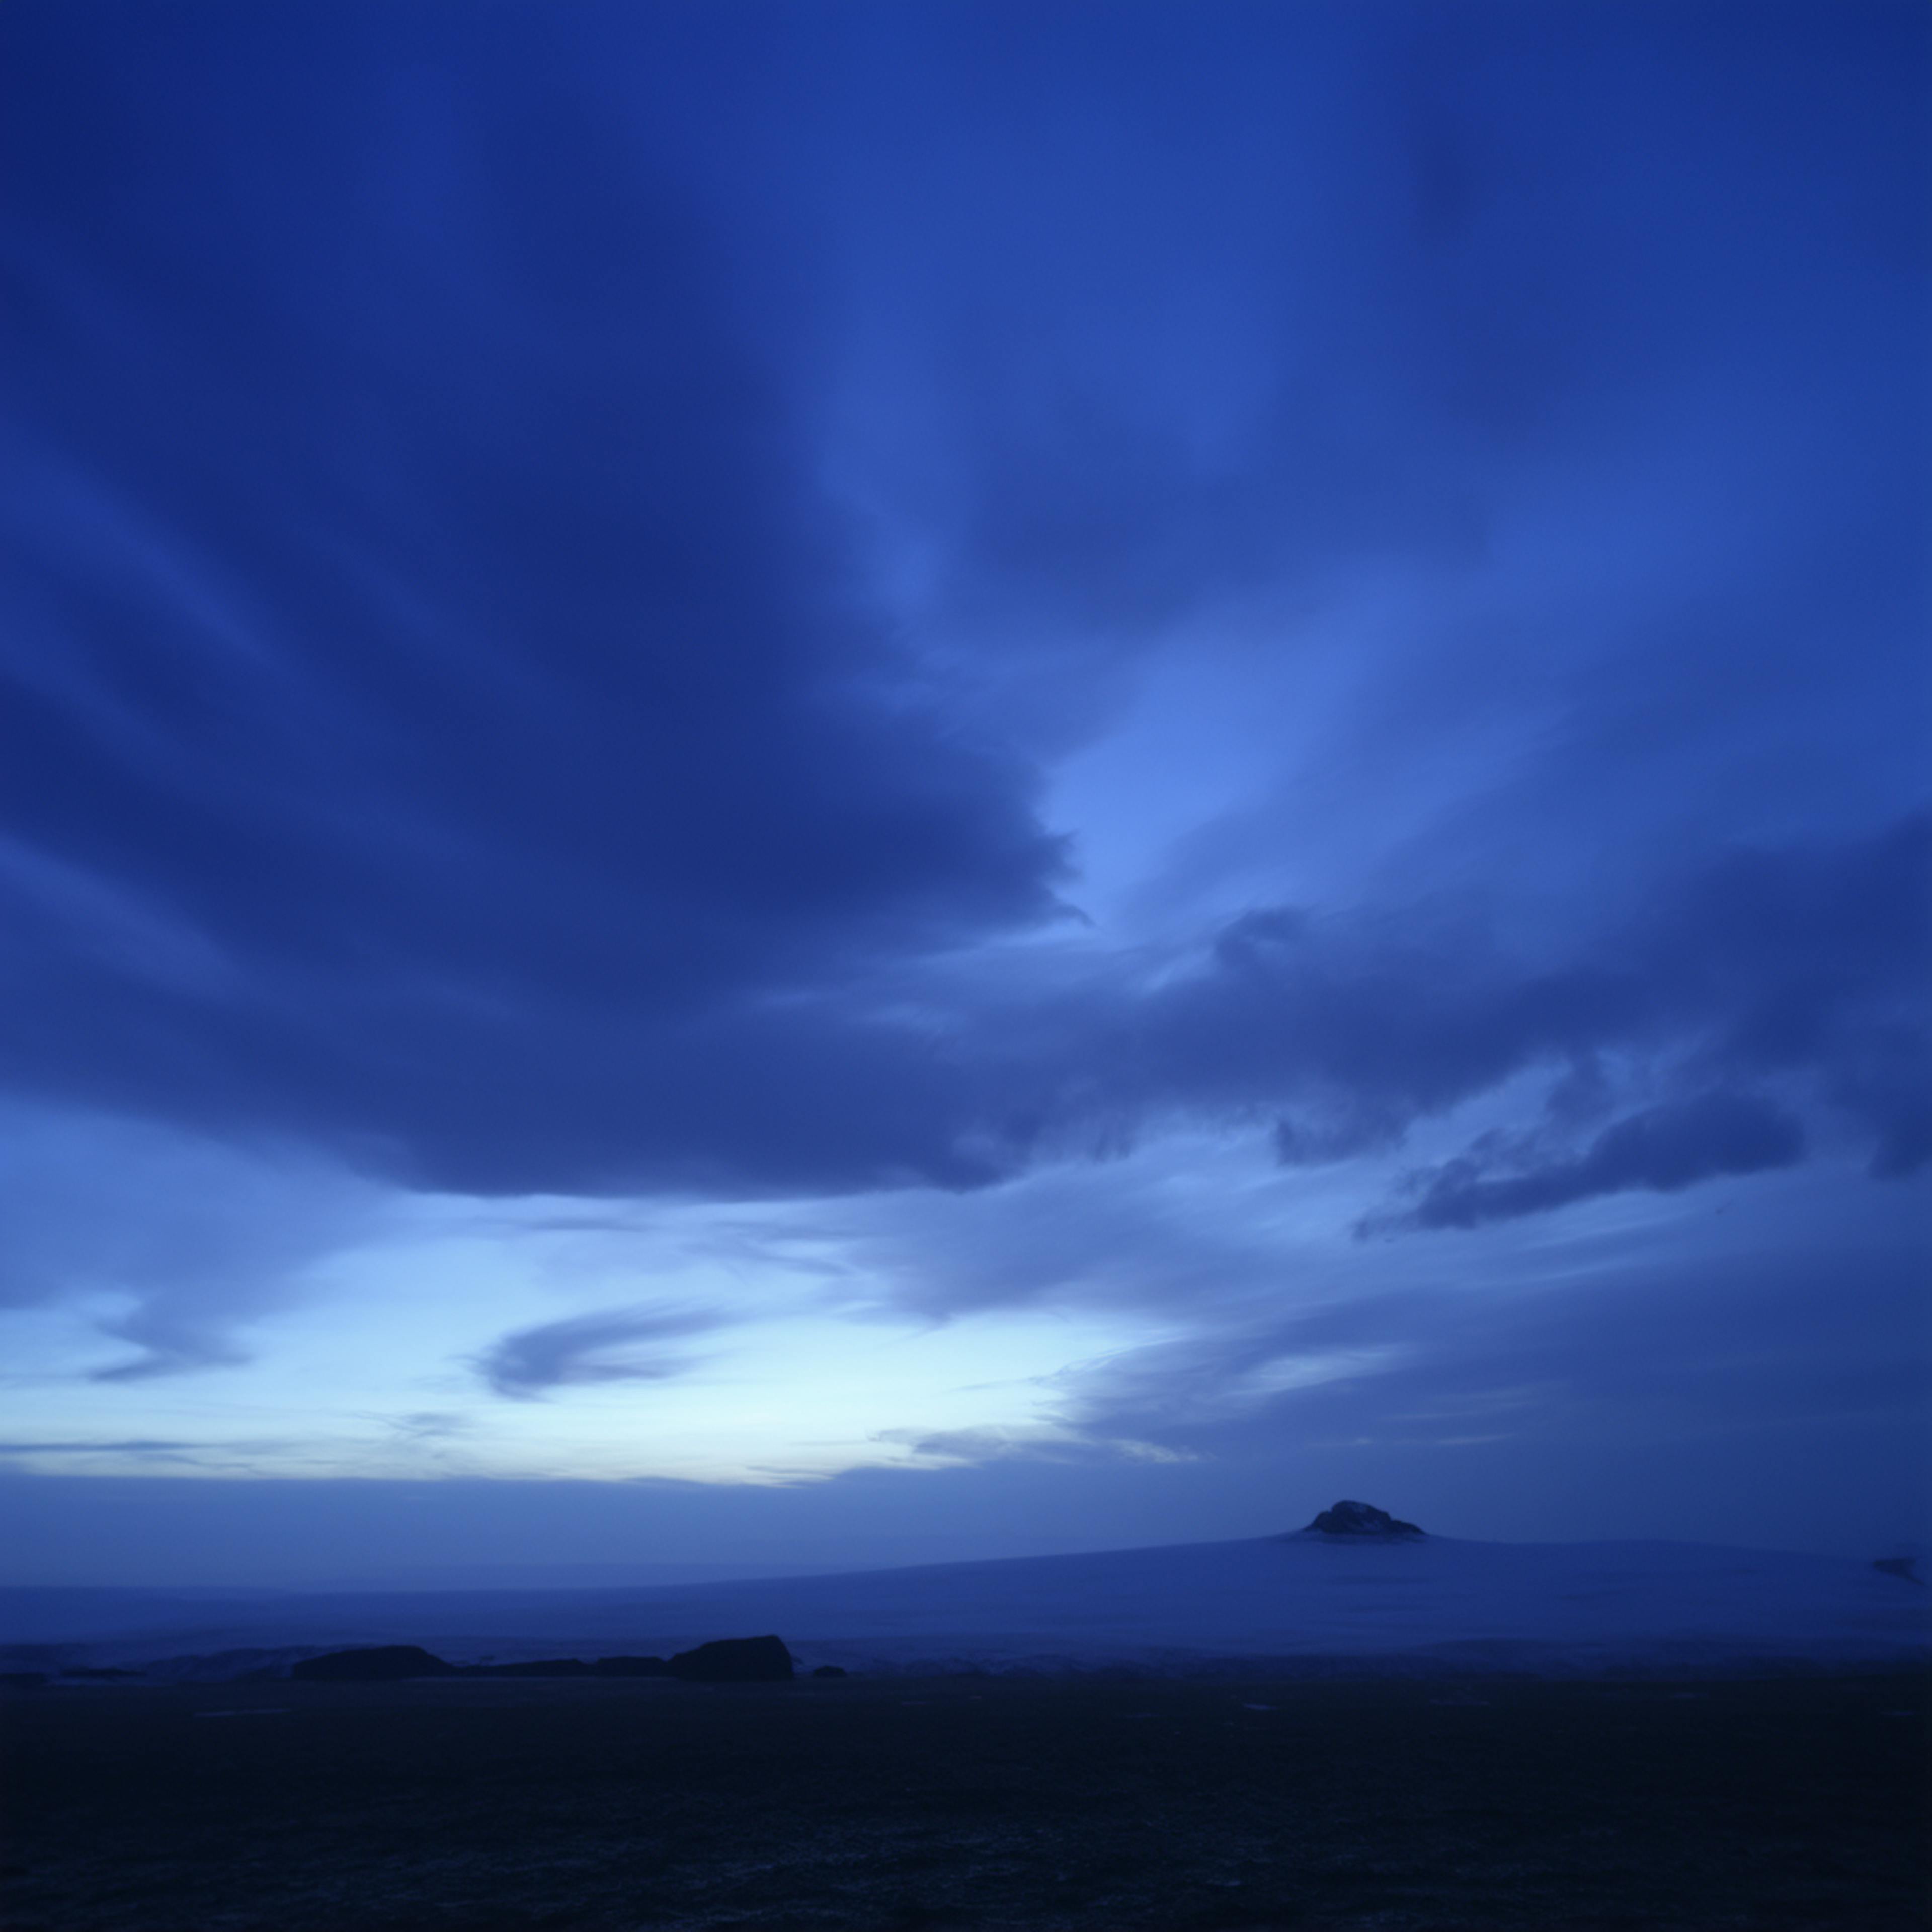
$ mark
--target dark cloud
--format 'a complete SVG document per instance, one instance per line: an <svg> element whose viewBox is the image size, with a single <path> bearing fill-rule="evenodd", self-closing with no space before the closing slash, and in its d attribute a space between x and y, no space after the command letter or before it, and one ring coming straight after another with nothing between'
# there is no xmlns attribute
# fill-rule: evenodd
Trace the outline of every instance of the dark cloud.
<svg viewBox="0 0 1932 1932"><path fill-rule="evenodd" d="M688 1355L659 1350L639 1350L638 1345L668 1341L712 1330L722 1324L722 1318L697 1312L633 1308L602 1311L519 1330L503 1337L478 1359L476 1368L496 1394L518 1399L534 1399L557 1387L616 1382L664 1380L682 1372L691 1365Z"/></svg>
<svg viewBox="0 0 1932 1932"><path fill-rule="evenodd" d="M1070 1082L1070 1107L1113 1106L1114 1118L1197 1108L1235 1117L1286 1106L1274 1136L1279 1157L1292 1166L1334 1160L1395 1145L1414 1124L1533 1073L1545 1084L1545 1125L1528 1148L1530 1172L1492 1181L1494 1141L1432 1177L1408 1225L1462 1225L1628 1188L1678 1189L1711 1174L1752 1172L1798 1159L1804 1131L1784 1105L1712 1082L1774 1079L1803 1088L1804 1102L1863 1142L1879 1174L1900 1176L1922 1162L1922 1127L1913 1100L1932 1073L1923 992L1932 974L1926 881L1932 877L1932 822L1913 818L1869 840L1726 855L1658 890L1634 919L1570 938L1556 956L1528 957L1501 943L1479 905L1426 904L1341 916L1281 908L1246 914L1226 927L1198 968L1119 1006L1111 1036L1093 1041L1088 1086ZM1610 1124L1574 1154L1565 1142L1658 1083L1682 1090Z"/></svg>
<svg viewBox="0 0 1932 1932"><path fill-rule="evenodd" d="M1918 1169L1932 1153L1932 1030L1928 1030L1927 988L1932 986L1932 818L1915 814L1874 837L1841 845L1738 851L1723 858L1650 921L1638 941L1674 1015L1705 1016L1709 1064L1728 1072L1775 1076L1796 1068L1816 1071L1828 1096L1858 1121L1871 1138L1873 1172L1894 1178Z"/></svg>
<svg viewBox="0 0 1932 1932"><path fill-rule="evenodd" d="M1480 1154L1469 1154L1414 1178L1417 1204L1404 1216L1366 1222L1364 1232L1400 1225L1419 1228L1466 1228L1634 1189L1672 1192L1718 1175L1750 1174L1794 1164L1804 1150L1803 1129L1788 1112L1758 1096L1715 1093L1633 1114L1600 1133L1580 1157L1496 1178Z"/></svg>
<svg viewBox="0 0 1932 1932"><path fill-rule="evenodd" d="M4 808L21 844L12 993L39 1016L7 1044L13 1079L127 1106L268 1120L389 1151L435 1178L486 1187L584 1176L585 1150L547 1148L573 1112L627 1165L612 1115L650 1118L649 1070L584 1077L638 1026L702 1035L709 1015L881 949L915 954L1046 916L1060 851L1033 819L1026 770L895 692L894 664L817 507L798 424L748 316L762 300L681 190L626 147L583 70L556 70L502 14L440 51L465 63L462 112L426 152L409 74L434 17L292 13L272 25L220 9L125 15L99 40L34 12L12 16L13 272L30 292L11 360L28 500L15 519ZM720 1084L742 1081L760 1053L754 1018Z"/></svg>
<svg viewBox="0 0 1932 1932"><path fill-rule="evenodd" d="M1923 779L1899 679L1917 641L1923 478L1915 25L1885 6L1791 14L1770 34L1723 9L1649 14L1057 8L570 10L116 6L6 10L11 409L18 430L0 766L8 934L0 1069L17 1090L241 1136L286 1136L405 1184L484 1192L785 1193L992 1183L1047 1151L1114 1148L1174 1117L1253 1121L1294 1164L1364 1154L1528 1073L1598 1108L1549 1123L1532 1168L1470 1185L1600 1192L1742 1158L1710 1126L1692 1156L1659 1150L1699 1095L1772 1092L1902 1174L1932 1152L1922 1018L1924 824L1876 836ZM1269 656L1347 655L1316 621L1350 572L1451 591L1502 557L1519 602L1391 646L1294 831L1315 846L1383 813L1412 825L1402 868L1297 909L1271 892L1155 951L999 948L1061 915L1072 854L1041 817L1044 758L1091 732L1162 628L1267 592ZM129 1318L148 1368L220 1355L183 1298Z"/></svg>

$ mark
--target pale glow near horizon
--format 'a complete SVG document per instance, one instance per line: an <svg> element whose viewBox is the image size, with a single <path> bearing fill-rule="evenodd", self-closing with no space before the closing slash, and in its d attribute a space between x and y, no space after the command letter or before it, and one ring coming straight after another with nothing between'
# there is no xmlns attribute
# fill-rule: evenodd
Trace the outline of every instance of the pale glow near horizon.
<svg viewBox="0 0 1932 1932"><path fill-rule="evenodd" d="M1449 1290L1426 1256L1352 1240L1350 1221L1376 1198L1375 1178L1282 1170L1256 1137L1179 1130L1108 1162L1064 1162L980 1192L742 1204L396 1196L364 1232L262 1293L226 1331L239 1359L144 1378L100 1379L136 1352L112 1329L137 1298L112 1288L0 1315L8 1414L0 1457L38 1474L210 1477L674 1480L783 1485L868 1466L930 1467L1028 1445L1136 1459L1192 1453L1082 1426L1082 1402L1100 1384L1165 1382L1202 1337L1223 1328L1262 1332L1288 1314L1378 1286L1485 1295L1467 1278ZM1248 1412L1283 1391L1382 1372L1411 1352L1380 1340L1270 1349L1156 1405L1168 1423L1191 1428ZM1570 1280L1642 1229L1678 1223L1684 1204L1628 1195L1596 1203L1560 1227L1512 1226L1489 1244L1490 1294L1517 1282ZM659 1368L658 1376L565 1381L524 1396L491 1388L484 1360L506 1338L586 1318L698 1312L717 1318L713 1328L611 1343L582 1358L589 1369ZM1442 1122L1417 1138L1452 1139L1468 1123Z"/></svg>
<svg viewBox="0 0 1932 1932"><path fill-rule="evenodd" d="M457 1227L332 1256L313 1270L295 1304L259 1318L240 1335L250 1360L136 1380L81 1380L128 1356L96 1326L120 1297L9 1316L9 1460L43 1473L415 1478L452 1476L778 1483L824 1478L858 1466L927 1464L919 1439L967 1430L1052 1434L1062 1372L1166 1338L1174 1324L1116 1311L1047 1306L994 1308L940 1322L881 1306L860 1283L777 1266L665 1255L686 1238L599 1232L590 1244L516 1231L512 1208L495 1234ZM610 1348L596 1358L607 1369L648 1356L672 1372L658 1376L569 1382L524 1399L489 1389L478 1358L505 1334L612 1310L640 1307L722 1311L726 1324L658 1344Z"/></svg>

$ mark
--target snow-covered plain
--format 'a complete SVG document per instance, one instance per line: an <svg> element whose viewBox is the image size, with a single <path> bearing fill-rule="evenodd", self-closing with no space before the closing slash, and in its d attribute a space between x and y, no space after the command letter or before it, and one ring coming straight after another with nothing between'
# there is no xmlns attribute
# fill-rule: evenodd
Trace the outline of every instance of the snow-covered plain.
<svg viewBox="0 0 1932 1932"><path fill-rule="evenodd" d="M454 1661L674 1652L714 1637L777 1632L806 1666L827 1662L871 1671L1140 1670L1177 1673L1258 1667L1316 1671L1512 1670L1547 1674L1922 1664L1932 1661L1932 1588L1852 1559L1662 1542L1510 1544L1439 1538L1356 1540L1301 1534L1238 1541L653 1589L182 1597L149 1592L0 1591L0 1640L13 1668L42 1664L126 1664L247 1649L280 1652L376 1643L417 1642Z"/></svg>

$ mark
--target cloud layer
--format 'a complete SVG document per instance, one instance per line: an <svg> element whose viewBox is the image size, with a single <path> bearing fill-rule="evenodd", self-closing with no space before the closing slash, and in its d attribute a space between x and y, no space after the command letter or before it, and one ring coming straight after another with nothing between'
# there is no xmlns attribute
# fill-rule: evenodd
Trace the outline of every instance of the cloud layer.
<svg viewBox="0 0 1932 1932"><path fill-rule="evenodd" d="M0 508L0 1152L26 1204L0 1234L0 1303L20 1324L79 1310L94 1340L46 1372L131 1403L157 1376L244 1364L339 1259L400 1241L408 1214L507 1216L382 1418L397 1442L471 1442L686 1386L760 1310L887 1324L1070 1305L1172 1327L1041 1389L1036 1421L891 1419L877 1442L962 1466L1201 1456L1392 1431L1398 1407L1471 1436L1510 1387L1588 1403L1583 1354L1670 1422L1666 1304L1708 1367L1735 1330L1771 1337L1744 1414L1762 1426L1852 1270L1869 1412L1894 1414L1904 1266L1932 1146L1932 839L1924 758L1932 48L1922 10L1882 0L1735 8L848 4L509 8L16 0L0 14L8 460ZM524 1300L494 1275L548 1195L596 1200L626 1259ZM1604 1286L1562 1304L1504 1292L1449 1321L1430 1287L1604 1231ZM1646 1243L1735 1198L1780 1236L1726 1238L1706 1277ZM200 1442L198 1428L79 1414L55 1448ZM692 1288L666 1229L742 1210L701 1233ZM1682 1395L1730 1413L1718 1367Z"/></svg>
<svg viewBox="0 0 1932 1932"><path fill-rule="evenodd" d="M1650 37L1586 9L1560 32L1489 16L1180 22L1150 11L1098 63L1086 15L942 11L899 33L864 8L811 25L754 12L801 76L781 86L704 27L587 9L542 50L516 16L104 10L96 38L31 6L10 15L19 314L14 407L22 430L6 742L11 1080L25 1090L229 1130L303 1135L404 1181L480 1190L848 1190L906 1179L977 1183L1083 1084L1134 1109L1106 1065L1120 1037L1150 1038L1149 1099L1211 1111L1325 1090L1318 1119L1283 1129L1287 1158L1364 1145L1539 1055L1700 1046L1743 1070L1824 1064L1837 1101L1874 1123L1887 1172L1919 1159L1925 1133L1868 992L1906 972L1910 862L1850 836L1799 858L1762 784L1732 779L1730 835L1760 846L1641 931L1578 917L1538 974L1408 890L1361 911L1254 912L1225 926L1183 992L1141 996L1101 957L1088 1066L1016 1062L926 962L1054 920L1078 852L1040 818L1040 752L1101 722L1091 697L1184 618L1256 588L1318 597L1343 565L1455 577L1520 529L1531 492L1592 488L1633 588L1580 627L1568 608L1588 563L1545 542L1542 663L1524 685L1526 640L1450 633L1382 649L1390 686L1451 740L1515 679L1516 731L1558 720L1568 772L1517 786L1513 828L1470 822L1455 867L1498 886L1503 844L1603 836L1634 768L1682 805L1684 746L1736 766L1724 710L1746 675L1779 704L1747 752L1802 728L1837 772L1847 704L1880 687L1904 638L1906 444L1844 387L1902 368L1912 307L1886 280L1910 230L1882 8L1766 51L1720 21ZM1669 511L1632 524L1617 473L1677 460L1684 384L1700 384L1699 459L1785 396L1731 471L1767 540L1817 508L1820 437L1845 453L1821 527L1718 592L1676 556ZM1384 706L1334 807L1345 824L1389 784L1437 854L1468 788L1375 771L1417 731ZM1828 704L1810 698L1822 627L1858 634ZM1714 62L1735 81L1732 118L1714 124L1684 92ZM601 48L658 118L645 139L600 76ZM997 1024L1038 1036L1059 1022L1049 983ZM1055 143L1069 103L1091 109L1090 138ZM1710 483L1692 469L1677 507L1708 517ZM1179 129L1217 134L1173 174ZM1538 104L1588 72L1563 117Z"/></svg>

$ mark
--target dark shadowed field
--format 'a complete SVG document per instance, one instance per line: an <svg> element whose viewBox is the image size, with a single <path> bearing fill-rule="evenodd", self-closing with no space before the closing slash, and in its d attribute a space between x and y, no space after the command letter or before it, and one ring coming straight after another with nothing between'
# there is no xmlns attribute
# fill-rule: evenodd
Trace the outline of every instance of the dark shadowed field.
<svg viewBox="0 0 1932 1932"><path fill-rule="evenodd" d="M1816 1677L1709 1683L853 1680L742 1687L537 1681L53 1689L4 1694L6 1927L148 1932L415 1932L415 1928L1040 1927L1698 1928L1903 1932L1927 1924L1928 1685L1920 1678Z"/></svg>

